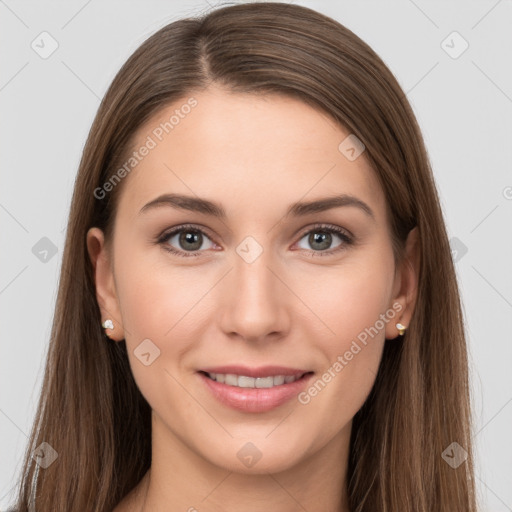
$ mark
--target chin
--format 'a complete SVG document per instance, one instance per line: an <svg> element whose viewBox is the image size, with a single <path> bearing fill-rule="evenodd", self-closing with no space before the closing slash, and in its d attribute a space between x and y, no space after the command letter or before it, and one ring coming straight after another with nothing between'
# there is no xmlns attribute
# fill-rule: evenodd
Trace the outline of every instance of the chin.
<svg viewBox="0 0 512 512"><path fill-rule="evenodd" d="M281 446L281 450L273 443L261 436L261 444L258 439L239 441L231 441L229 448L225 445L219 448L219 452L215 458L215 454L208 454L209 461L217 466L238 474L260 474L277 473L285 471L295 466L301 462L303 451L303 445L299 447L292 444Z"/></svg>

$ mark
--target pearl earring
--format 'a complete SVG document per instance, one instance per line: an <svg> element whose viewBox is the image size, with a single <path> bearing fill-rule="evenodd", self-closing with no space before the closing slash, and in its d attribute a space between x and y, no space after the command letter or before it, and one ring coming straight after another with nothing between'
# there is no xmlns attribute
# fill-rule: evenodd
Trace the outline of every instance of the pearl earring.
<svg viewBox="0 0 512 512"><path fill-rule="evenodd" d="M113 329L114 329L113 321L111 319L107 319L102 325L103 328L107 329L107 328L112 330Z"/></svg>
<svg viewBox="0 0 512 512"><path fill-rule="evenodd" d="M102 327L105 329L113 330L114 329L114 325L112 320L111 319L107 319L102 323ZM106 332L105 331L106 336L110 338L109 334Z"/></svg>
<svg viewBox="0 0 512 512"><path fill-rule="evenodd" d="M406 328L407 327L400 323L397 323L396 326L399 332L399 335L402 336L405 332Z"/></svg>

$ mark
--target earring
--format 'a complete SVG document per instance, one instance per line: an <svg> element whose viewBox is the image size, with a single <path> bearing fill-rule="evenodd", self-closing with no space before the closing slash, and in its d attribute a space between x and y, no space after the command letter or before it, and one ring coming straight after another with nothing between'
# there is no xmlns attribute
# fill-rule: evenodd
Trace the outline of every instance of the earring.
<svg viewBox="0 0 512 512"><path fill-rule="evenodd" d="M102 323L102 327L105 329L113 330L114 329L114 325L112 320L111 319L107 319ZM110 338L109 334L106 332L105 334Z"/></svg>
<svg viewBox="0 0 512 512"><path fill-rule="evenodd" d="M405 332L406 328L407 327L400 323L397 323L396 326L399 332L399 335L402 336Z"/></svg>
<svg viewBox="0 0 512 512"><path fill-rule="evenodd" d="M103 328L114 329L113 321L111 319L107 319L102 325Z"/></svg>

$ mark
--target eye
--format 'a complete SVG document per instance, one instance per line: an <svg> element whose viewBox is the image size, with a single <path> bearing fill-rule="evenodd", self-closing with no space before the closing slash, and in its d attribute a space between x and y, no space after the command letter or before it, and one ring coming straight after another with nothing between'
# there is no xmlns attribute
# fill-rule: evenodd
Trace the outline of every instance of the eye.
<svg viewBox="0 0 512 512"><path fill-rule="evenodd" d="M158 239L158 243L161 244L164 249L178 256L187 257L200 255L201 249L203 250L215 247L215 245L203 231L197 227L184 225L164 234ZM206 248L204 244L207 240L211 245L206 244Z"/></svg>
<svg viewBox="0 0 512 512"><path fill-rule="evenodd" d="M201 229L193 225L181 225L163 234L156 240L165 250L180 257L185 257L200 256L203 250L215 248L216 246L205 232ZM315 226L304 234L298 243L300 248L306 249L313 256L326 256L331 255L346 248L354 243L353 237L345 230L337 226L321 224ZM300 245L303 239L312 247L312 250L301 246ZM333 248L332 244L336 237L340 240Z"/></svg>
<svg viewBox="0 0 512 512"><path fill-rule="evenodd" d="M317 225L305 233L305 234L298 243L300 247L312 252L312 256L324 256L331 255L339 251L344 249L348 246L353 244L353 237L343 229L337 226L329 225ZM301 241L305 239L307 245L308 243L313 250L300 246ZM327 251L326 249L333 249L332 245L336 237L341 241L334 246L334 250ZM333 235L335 235L334 240Z"/></svg>

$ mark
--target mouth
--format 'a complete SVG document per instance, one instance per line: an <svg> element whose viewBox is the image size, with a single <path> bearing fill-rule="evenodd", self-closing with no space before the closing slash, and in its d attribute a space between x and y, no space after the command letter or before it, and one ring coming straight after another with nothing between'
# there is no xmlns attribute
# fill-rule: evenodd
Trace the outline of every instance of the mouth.
<svg viewBox="0 0 512 512"><path fill-rule="evenodd" d="M197 374L214 399L224 406L246 413L263 413L276 408L286 403L303 391L314 374L313 371L282 369L278 372L273 373L274 370L268 368L263 372L243 370L238 373L225 373L200 370ZM246 375L250 372L254 375Z"/></svg>

